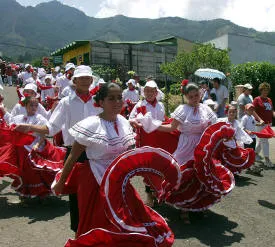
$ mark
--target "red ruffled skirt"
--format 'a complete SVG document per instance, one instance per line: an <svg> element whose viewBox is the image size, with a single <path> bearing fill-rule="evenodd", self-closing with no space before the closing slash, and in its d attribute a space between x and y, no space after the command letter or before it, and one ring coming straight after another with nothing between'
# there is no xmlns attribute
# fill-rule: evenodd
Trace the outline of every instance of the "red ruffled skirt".
<svg viewBox="0 0 275 247"><path fill-rule="evenodd" d="M241 171L249 167L253 164L255 157L254 151L251 149L243 149L237 146L233 149L228 147L223 144L223 141L234 137L235 130L229 125L221 122L209 126L204 132L199 142L194 151L194 159L187 162L180 167L182 176L180 186L178 190L172 192L165 200L166 203L180 209L188 211L199 211L206 210L214 204L220 201L221 198L231 192L235 185L234 175L233 174ZM164 142L150 141L149 135L144 132L139 132L146 137L141 137L141 139L146 140L155 146L161 145L162 148L170 151L172 146L174 150L174 147L175 134L174 133L167 137ZM162 136L162 132L156 131L151 134Z"/></svg>
<svg viewBox="0 0 275 247"><path fill-rule="evenodd" d="M64 159L66 150L61 148L54 147L50 142L46 141L46 144L42 152L33 152L29 153L23 146L31 144L34 139L32 135L25 134L15 131L10 127L6 126L0 129L0 132L2 136L0 147L0 176L2 177L6 176L13 179L12 188L16 190L21 196L28 197L37 197L35 196L43 197L52 193L51 186L57 172L63 168Z"/></svg>
<svg viewBox="0 0 275 247"><path fill-rule="evenodd" d="M143 176L154 188L159 199L164 200L167 195L179 186L181 179L181 175L179 166L172 156L167 152L163 150L149 147L144 147L124 153L114 160L105 173L101 185L98 185L90 167L90 163L82 164L76 164L67 181L64 189L64 193L73 193L77 192L78 197L80 221L79 220L78 237L76 240L70 240L66 243L66 247L77 246L171 246L174 240L174 235L163 218L159 214L149 207L144 204L135 190L130 183L130 179L134 176ZM59 178L59 173L56 177L56 182Z"/></svg>

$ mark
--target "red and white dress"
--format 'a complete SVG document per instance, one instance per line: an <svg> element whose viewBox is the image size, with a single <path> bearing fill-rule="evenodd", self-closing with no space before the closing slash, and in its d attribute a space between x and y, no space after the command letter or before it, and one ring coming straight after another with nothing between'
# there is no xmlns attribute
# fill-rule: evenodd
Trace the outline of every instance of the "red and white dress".
<svg viewBox="0 0 275 247"><path fill-rule="evenodd" d="M253 164L255 156L253 152L249 149L242 149L236 143L234 138L236 131L231 125L225 122L213 123L217 119L215 113L207 106L201 104L196 108L186 105L179 106L172 115L176 119L180 122L178 129L179 132L168 133L157 131L148 134L143 132L139 141L143 145L150 145L163 148L168 151L173 152L173 156L178 162L182 176L179 189L170 193L165 199L166 203L180 209L188 211L198 211L205 210L221 200L221 198L229 193L234 188L235 182L233 173L238 173L242 170L247 168ZM146 183L152 188L157 185L151 185L149 180L145 179ZM155 138L156 142L151 140ZM231 139L233 141L226 141Z"/></svg>
<svg viewBox="0 0 275 247"><path fill-rule="evenodd" d="M33 135L33 139L23 140L26 136L17 132L8 127L0 129L1 134L5 135L8 133L10 137L1 143L0 151L1 155L0 162L0 176L8 176L14 178L14 182L12 184L12 188L18 192L20 196L27 197L37 197L35 196L43 197L52 194L51 187L50 187L55 177L55 175L63 166L65 150L60 148L55 148L48 142L41 146L36 154L32 150L33 146L40 141L40 136L34 133ZM36 114L32 116L19 115L12 118L12 124L21 124L21 123L37 125L43 125L47 124L47 120L40 114ZM44 158L43 162L39 162L41 156ZM17 140L16 140L12 137L17 137ZM28 143L28 146L23 144ZM47 164L48 161L50 165Z"/></svg>
<svg viewBox="0 0 275 247"><path fill-rule="evenodd" d="M129 122L122 116L118 114L116 122L110 122L102 119L98 116L89 117L74 125L69 131L78 143L86 146L86 153L89 160L84 164L77 163L74 167L65 185L64 193L73 193L77 192L78 198L80 220L77 233L78 237L76 240L69 240L65 246L163 246L167 247L172 245L174 238L173 234L163 218L150 208L144 205L142 201L130 183L130 178L136 175L141 175L145 173L152 174L151 181L163 181L163 186L159 187L158 191L160 196L166 194L167 190L172 189L179 185L180 177L179 167L170 154L164 151L158 151L148 148L126 151L135 144L135 137ZM159 166L157 161L161 161L164 166ZM170 180L165 183L164 177ZM166 173L169 166L171 171ZM58 181L59 173L56 178Z"/></svg>
<svg viewBox="0 0 275 247"><path fill-rule="evenodd" d="M196 107L189 106L188 104L178 106L175 110L170 116L175 119L180 122L180 123L177 129L181 133L179 139L178 143L177 148L173 154L173 155L179 164L183 164L190 160L194 160L194 151L205 129L211 124L216 122L217 118L216 114L212 110L211 108L204 104L200 104Z"/></svg>

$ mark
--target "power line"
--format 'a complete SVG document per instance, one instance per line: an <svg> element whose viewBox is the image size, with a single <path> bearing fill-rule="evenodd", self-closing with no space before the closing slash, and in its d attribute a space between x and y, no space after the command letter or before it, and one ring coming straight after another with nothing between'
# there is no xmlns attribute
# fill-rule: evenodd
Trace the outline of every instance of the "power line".
<svg viewBox="0 0 275 247"><path fill-rule="evenodd" d="M0 45L12 46L17 47L25 48L29 49L38 50L42 51L41 50L50 52L51 50L46 48L42 48L27 46L16 44L7 43L3 42L0 42Z"/></svg>

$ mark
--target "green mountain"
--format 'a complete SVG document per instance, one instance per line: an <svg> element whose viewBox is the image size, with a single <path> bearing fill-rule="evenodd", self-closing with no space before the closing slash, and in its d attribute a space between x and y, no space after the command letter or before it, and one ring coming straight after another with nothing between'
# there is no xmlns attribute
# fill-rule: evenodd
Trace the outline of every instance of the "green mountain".
<svg viewBox="0 0 275 247"><path fill-rule="evenodd" d="M97 18L89 17L77 9L64 5L57 1L53 1L39 4L34 7L23 7L14 0L0 0L1 11L0 20L0 51L3 55L15 58L26 54L31 57L47 55L52 51L65 45L75 40L102 40L123 41L146 40L155 40L164 38L168 36L179 36L192 41L202 42L210 40L225 33L230 32L249 35L269 43L275 43L275 32L259 32L253 29L244 28L226 20L220 19L205 21L193 21L177 17L171 17L156 19L131 18L119 15L114 17L106 18Z"/></svg>

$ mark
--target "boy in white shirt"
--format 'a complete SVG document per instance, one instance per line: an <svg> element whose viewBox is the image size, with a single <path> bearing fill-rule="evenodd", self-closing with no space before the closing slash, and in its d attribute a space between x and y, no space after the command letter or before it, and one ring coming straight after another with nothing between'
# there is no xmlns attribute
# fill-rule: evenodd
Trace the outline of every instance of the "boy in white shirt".
<svg viewBox="0 0 275 247"><path fill-rule="evenodd" d="M245 114L241 119L241 124L243 128L243 130L249 134L253 141L251 144L244 144L244 147L247 148L251 148L254 150L255 150L256 144L256 135L252 133L256 131L256 126L258 125L253 115L254 113L254 105L250 103L249 103L245 105ZM251 172L256 174L259 175L262 170L262 169L253 165L253 167L252 168L248 168L248 172Z"/></svg>
<svg viewBox="0 0 275 247"><path fill-rule="evenodd" d="M164 121L165 119L165 109L163 103L158 101L157 99L158 91L158 87L155 81L151 80L152 81L147 81L144 87L144 95L145 99L138 102L133 109L130 114L129 119L135 119L139 112L140 112L139 109L143 108L143 111L145 110L146 112L142 112L145 116L145 113L147 112L151 112L152 118L157 120Z"/></svg>
<svg viewBox="0 0 275 247"><path fill-rule="evenodd" d="M125 104L127 100L129 100L133 103L134 103L138 102L140 97L139 98L139 94L138 90L135 89L136 83L135 85L135 80L133 79L131 79L127 81L126 84L128 88L124 90L123 91L122 95L123 99L123 101Z"/></svg>
<svg viewBox="0 0 275 247"><path fill-rule="evenodd" d="M158 101L157 99L158 91L158 87L155 81L151 80L152 81L147 81L144 87L144 95L145 99L138 102L133 109L130 114L129 118L130 122L133 126L138 127L139 122L136 118L139 113L141 113L144 115L148 112L150 112L153 119L163 121L165 120L165 109L163 103ZM147 197L146 204L151 207L154 206L154 197L151 190L149 186L145 186L145 192L147 193Z"/></svg>

